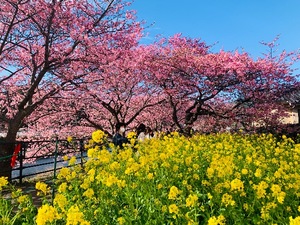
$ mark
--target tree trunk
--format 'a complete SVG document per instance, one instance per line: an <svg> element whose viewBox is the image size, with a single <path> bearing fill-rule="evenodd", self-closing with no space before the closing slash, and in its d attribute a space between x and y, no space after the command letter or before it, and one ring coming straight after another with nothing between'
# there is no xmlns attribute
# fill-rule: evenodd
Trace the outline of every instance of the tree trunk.
<svg viewBox="0 0 300 225"><path fill-rule="evenodd" d="M14 152L16 139L18 130L19 130L19 124L21 124L15 121L11 121L10 125L9 123L7 134L5 138L0 139L0 177L3 176L8 177L9 180L11 180L12 167L11 166L11 159Z"/></svg>
<svg viewBox="0 0 300 225"><path fill-rule="evenodd" d="M1 139L0 142L0 176L8 177L9 180L11 180L11 174L12 170L11 163L11 159L14 149L14 145L16 145L12 142L8 143L5 139Z"/></svg>

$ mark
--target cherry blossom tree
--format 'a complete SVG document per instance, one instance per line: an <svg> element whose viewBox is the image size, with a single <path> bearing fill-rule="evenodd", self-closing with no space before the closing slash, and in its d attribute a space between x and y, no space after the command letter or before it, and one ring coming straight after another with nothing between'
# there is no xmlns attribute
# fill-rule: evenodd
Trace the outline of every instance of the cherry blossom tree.
<svg viewBox="0 0 300 225"><path fill-rule="evenodd" d="M59 92L75 88L82 83L84 77L95 68L93 63L97 61L98 65L105 64L110 60L109 55L110 51L116 51L121 47L131 44L141 32L141 25L135 21L134 12L126 11L126 7L129 3L118 0L80 0L76 1L62 0L52 0L48 1L42 0L31 1L23 0L1 0L0 23L0 123L4 125L6 130L5 143L15 142L18 131L26 121L26 119L50 98L56 96ZM0 157L11 155L13 151L13 146L1 146ZM9 168L9 160L0 161L1 168ZM0 175L11 175L7 173L3 174L1 169Z"/></svg>
<svg viewBox="0 0 300 225"><path fill-rule="evenodd" d="M91 81L85 92L94 99L93 106L97 111L105 113L104 119L108 114L110 118L109 123L109 131L114 131L114 125L119 122L125 123L126 126L133 125L141 114L147 111L152 107L159 105L164 101L164 96L161 95L160 90L150 83L145 69L147 56L148 56L148 50L147 46L138 46L124 52L123 56L107 65L102 71L98 71L99 75L94 77L102 78L100 82L102 88L98 88L99 86L98 82ZM86 119L91 123L96 125L97 118L86 117Z"/></svg>
<svg viewBox="0 0 300 225"><path fill-rule="evenodd" d="M291 86L298 85L290 67L293 60L294 53L289 54L283 51L278 57L267 55L254 61L247 53L221 51L216 53L210 52L210 48L203 42L198 39L185 38L180 35L176 35L168 39L164 39L157 43L157 47L153 47L152 57L149 61L151 65L154 82L162 89L164 94L168 97L168 101L172 110L170 113L175 124L181 132L188 132L192 127L201 117L206 116L213 117L219 126L222 120L223 128L231 125L235 120L246 127L250 126L264 115L268 115L272 112L277 114L276 118L282 111L278 102L282 92Z"/></svg>
<svg viewBox="0 0 300 225"><path fill-rule="evenodd" d="M42 109L35 112L32 118L41 118L35 121L32 121L30 129L36 133L41 134L40 130L44 130L45 127L56 127L48 130L52 132L48 137L52 136L55 129L60 135L77 135L81 138L87 130L96 129L100 129L106 132L111 137L115 131L115 124L121 122L131 129L135 127L142 119L142 115L150 111L154 106L159 105L165 101L163 96L159 90L148 79L145 68L146 65L145 60L148 55L147 51L147 46L140 46L134 45L129 48L123 48L114 54L114 59L104 65L97 67L82 79L82 84L75 89L68 92L60 92L60 98L62 102L57 108L54 97L51 101L54 107L51 114L48 113L49 108ZM114 53L111 52L111 59Z"/></svg>

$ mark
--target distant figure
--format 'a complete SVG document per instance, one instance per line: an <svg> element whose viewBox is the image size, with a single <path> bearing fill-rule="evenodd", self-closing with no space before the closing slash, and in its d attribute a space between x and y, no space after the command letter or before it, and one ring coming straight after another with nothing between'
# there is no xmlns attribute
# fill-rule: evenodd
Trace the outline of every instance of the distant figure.
<svg viewBox="0 0 300 225"><path fill-rule="evenodd" d="M143 141L145 138L146 132L145 134L146 130L146 126L142 123L136 128L137 135L137 139L140 141Z"/></svg>
<svg viewBox="0 0 300 225"><path fill-rule="evenodd" d="M145 132L145 138L149 139L153 138L154 134L152 130L149 126L147 126Z"/></svg>
<svg viewBox="0 0 300 225"><path fill-rule="evenodd" d="M128 139L125 136L125 124L123 123L117 123L116 126L116 133L114 135L112 140L115 146L120 146L118 147L123 148L123 144L128 143L129 143Z"/></svg>

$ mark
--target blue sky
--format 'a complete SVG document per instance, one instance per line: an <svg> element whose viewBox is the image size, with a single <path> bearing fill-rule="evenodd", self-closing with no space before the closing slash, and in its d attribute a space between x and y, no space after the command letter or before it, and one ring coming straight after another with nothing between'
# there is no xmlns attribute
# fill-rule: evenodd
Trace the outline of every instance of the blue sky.
<svg viewBox="0 0 300 225"><path fill-rule="evenodd" d="M242 50L248 52L253 58L257 58L267 51L266 47L260 44L261 41L268 42L272 41L277 35L280 35L278 50L285 50L290 51L300 49L300 0L206 0L190 0L186 1L180 0L136 0L131 7L137 11L138 20L145 20L147 25L154 24L145 30L150 34L142 40L145 43L150 43L154 41L156 35L161 35L164 37L168 37L178 33L191 38L200 38L210 45L215 44L212 50L217 51L223 49L227 51ZM300 67L300 63L297 63L297 67Z"/></svg>

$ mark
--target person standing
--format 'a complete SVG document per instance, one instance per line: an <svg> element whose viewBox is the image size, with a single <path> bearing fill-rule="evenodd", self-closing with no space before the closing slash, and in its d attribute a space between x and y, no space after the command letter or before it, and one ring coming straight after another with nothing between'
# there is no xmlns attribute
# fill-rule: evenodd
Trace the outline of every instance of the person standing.
<svg viewBox="0 0 300 225"><path fill-rule="evenodd" d="M137 135L137 140L142 141L146 138L145 137L146 128L145 124L141 123L136 129Z"/></svg>
<svg viewBox="0 0 300 225"><path fill-rule="evenodd" d="M154 134L152 130L148 125L145 130L145 137L146 139L150 139L154 137Z"/></svg>
<svg viewBox="0 0 300 225"><path fill-rule="evenodd" d="M123 147L123 144L129 143L129 140L126 138L125 133L125 124L120 122L116 124L116 133L113 135L113 139L112 140L115 146L119 146L122 150Z"/></svg>

